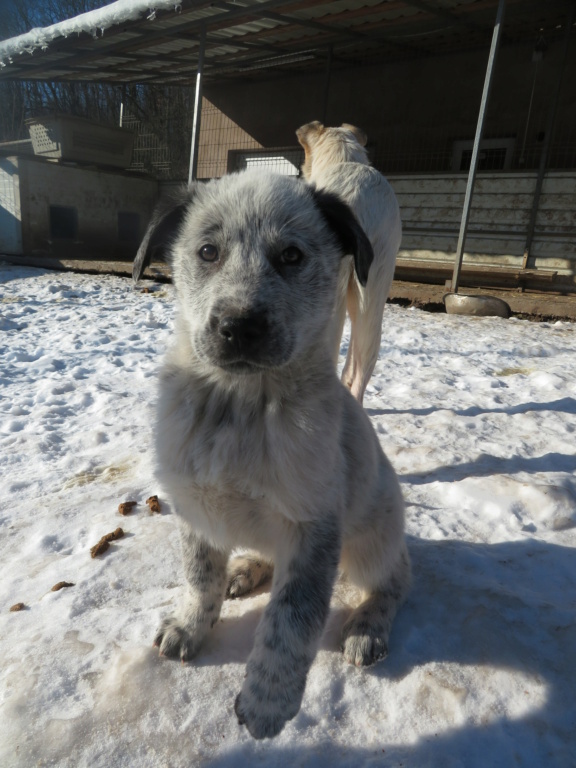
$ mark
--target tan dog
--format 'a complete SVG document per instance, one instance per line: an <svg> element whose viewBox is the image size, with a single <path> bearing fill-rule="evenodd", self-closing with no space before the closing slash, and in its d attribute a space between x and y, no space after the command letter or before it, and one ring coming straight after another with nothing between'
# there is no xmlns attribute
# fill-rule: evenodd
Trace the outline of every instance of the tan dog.
<svg viewBox="0 0 576 768"><path fill-rule="evenodd" d="M351 337L342 380L350 389L354 397L361 403L379 354L383 312L393 278L396 258L402 235L401 219L397 201L391 186L383 176L370 165L365 148L367 137L361 129L345 123L340 127L326 127L316 120L303 126L295 132L305 152L305 160L302 170L305 179L320 189L335 193L351 207L371 242L374 255L366 286L362 286L355 276L351 258L344 260L341 267L335 317L334 334L335 355L337 359L347 309L351 322Z"/></svg>

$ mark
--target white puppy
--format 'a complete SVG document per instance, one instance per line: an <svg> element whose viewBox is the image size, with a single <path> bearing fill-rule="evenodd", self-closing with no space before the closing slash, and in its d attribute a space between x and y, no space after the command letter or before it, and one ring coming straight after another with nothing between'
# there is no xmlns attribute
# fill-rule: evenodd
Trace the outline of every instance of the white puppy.
<svg viewBox="0 0 576 768"><path fill-rule="evenodd" d="M136 258L134 275L137 280L155 247L169 245L178 306L177 328L160 377L156 443L158 472L181 522L186 594L175 615L162 623L155 640L162 654L188 660L195 656L219 615L225 594L239 595L273 573L271 599L260 621L235 712L255 738L275 736L300 708L307 678L327 616L338 563L365 595L344 626L342 643L345 659L357 665L368 665L385 656L392 619L409 586L410 567L404 537L403 502L399 484L365 413L334 374L330 329L341 257L352 252L360 282L366 281L372 255L370 245L349 208L335 197L281 175L246 172L192 187L180 201L157 212ZM240 546L260 553L228 563L231 550Z"/></svg>
<svg viewBox="0 0 576 768"><path fill-rule="evenodd" d="M305 153L305 160L302 170L305 179L321 189L338 194L352 209L371 242L374 254L374 259L365 288L355 277L350 258L343 262L337 296L334 345L337 358L347 308L351 323L351 338L342 378L360 404L379 355L383 312L393 278L397 254L402 236L401 218L397 201L391 186L383 176L370 165L365 148L367 137L361 129L345 123L339 128L323 126L318 120L300 127L296 133Z"/></svg>

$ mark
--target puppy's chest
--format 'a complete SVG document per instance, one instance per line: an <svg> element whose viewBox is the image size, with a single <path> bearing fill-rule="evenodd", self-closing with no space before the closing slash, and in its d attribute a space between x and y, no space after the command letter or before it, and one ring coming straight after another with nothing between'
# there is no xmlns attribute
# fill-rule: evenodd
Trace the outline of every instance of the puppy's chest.
<svg viewBox="0 0 576 768"><path fill-rule="evenodd" d="M314 416L290 402L262 399L246 404L233 397L214 394L210 397L184 396L176 398L178 406L159 422L161 435L158 447L158 459L166 469L189 478L198 488L235 490L238 494L252 499L286 500L295 495L295 489L304 486L311 491L322 478L330 458L322 453L323 433Z"/></svg>
<svg viewBox="0 0 576 768"><path fill-rule="evenodd" d="M193 462L190 468L197 483L219 484L224 480L252 488L257 492L260 487L267 485L271 476L276 475L278 464L292 464L302 438L289 419L284 419L273 413L236 410L232 409L219 414L199 413L191 428L193 452Z"/></svg>

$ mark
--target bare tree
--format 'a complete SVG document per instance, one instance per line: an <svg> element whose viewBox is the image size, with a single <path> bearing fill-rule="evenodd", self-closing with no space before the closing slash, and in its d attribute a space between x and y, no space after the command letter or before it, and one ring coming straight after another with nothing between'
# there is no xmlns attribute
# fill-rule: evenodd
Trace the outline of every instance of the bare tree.
<svg viewBox="0 0 576 768"><path fill-rule="evenodd" d="M138 85L117 86L75 82L48 82L36 80L32 81L0 81L0 103L4 108L0 110L0 142L28 137L25 118L53 112L77 115L112 124L118 124L121 102L149 134L155 134L161 144L169 148L172 177L185 178L187 170L192 103L192 93L188 88ZM34 27L49 25L102 6L104 0L4 0L2 14L5 37L11 37L28 31Z"/></svg>

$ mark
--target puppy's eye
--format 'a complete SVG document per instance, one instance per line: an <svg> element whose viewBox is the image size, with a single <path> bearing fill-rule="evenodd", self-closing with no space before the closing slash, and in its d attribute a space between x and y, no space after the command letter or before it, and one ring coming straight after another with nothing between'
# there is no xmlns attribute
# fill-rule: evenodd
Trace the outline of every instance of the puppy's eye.
<svg viewBox="0 0 576 768"><path fill-rule="evenodd" d="M303 258L303 254L297 247L293 246L288 246L280 255L280 260L283 264L290 265L295 265L301 262Z"/></svg>
<svg viewBox="0 0 576 768"><path fill-rule="evenodd" d="M198 253L199 257L204 261L209 262L213 262L217 261L219 256L217 248L211 244L206 244L201 247Z"/></svg>

